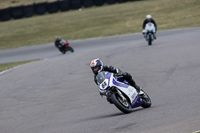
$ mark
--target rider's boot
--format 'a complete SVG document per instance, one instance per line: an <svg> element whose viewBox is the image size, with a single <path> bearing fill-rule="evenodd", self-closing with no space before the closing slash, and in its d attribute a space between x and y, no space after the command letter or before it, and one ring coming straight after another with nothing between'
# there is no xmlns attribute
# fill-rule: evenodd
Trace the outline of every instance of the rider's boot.
<svg viewBox="0 0 200 133"><path fill-rule="evenodd" d="M142 33L144 37L145 39L146 37L146 33L144 29L142 32Z"/></svg>
<svg viewBox="0 0 200 133"><path fill-rule="evenodd" d="M146 38L146 33L144 32L142 33L144 38Z"/></svg>
<svg viewBox="0 0 200 133"><path fill-rule="evenodd" d="M139 94L139 95L143 95L144 93L145 92L141 91L141 87L137 85L136 85L135 81L131 78L129 80L129 84L135 88Z"/></svg>
<svg viewBox="0 0 200 133"><path fill-rule="evenodd" d="M129 73L125 72L123 72L123 77L124 77L127 82L128 80L128 83L136 89L140 96L140 93L142 96L143 92L142 90L141 92L140 86L136 85L136 84L132 77Z"/></svg>
<svg viewBox="0 0 200 133"><path fill-rule="evenodd" d="M141 87L135 84L135 85L134 89L135 87L140 96L144 95L144 93L145 92L141 91Z"/></svg>
<svg viewBox="0 0 200 133"><path fill-rule="evenodd" d="M152 34L154 35L154 39L156 39L156 33Z"/></svg>

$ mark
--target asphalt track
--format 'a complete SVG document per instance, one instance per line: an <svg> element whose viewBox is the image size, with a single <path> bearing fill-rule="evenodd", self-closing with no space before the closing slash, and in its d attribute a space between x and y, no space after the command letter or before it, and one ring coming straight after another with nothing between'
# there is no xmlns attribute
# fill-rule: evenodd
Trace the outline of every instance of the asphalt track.
<svg viewBox="0 0 200 133"><path fill-rule="evenodd" d="M65 56L58 52L52 44L14 49L10 50L0 50L0 63L32 59L37 58L46 58L43 60L22 65L0 75L0 133L123 133L190 133L200 130L200 54L200 28L189 28L187 29L182 29L163 31L157 33L157 40L153 42L153 46L148 46L141 34L130 34L126 35L74 41L70 42L76 53L67 53ZM130 72L135 80L149 95L152 101L152 105L149 109L135 108L131 114L122 114L115 106L108 103L105 98L101 98L98 92L98 88L93 81L93 75L89 66L90 61L98 56L106 65L112 65L124 71Z"/></svg>

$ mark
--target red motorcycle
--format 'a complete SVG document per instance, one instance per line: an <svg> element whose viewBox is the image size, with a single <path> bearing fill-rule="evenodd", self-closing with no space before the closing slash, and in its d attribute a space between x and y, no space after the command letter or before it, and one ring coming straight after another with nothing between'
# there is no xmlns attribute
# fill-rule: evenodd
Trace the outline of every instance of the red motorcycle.
<svg viewBox="0 0 200 133"><path fill-rule="evenodd" d="M60 52L64 54L68 51L72 52L73 54L74 50L71 46L70 46L68 42L64 40L62 40L61 43L60 42L58 46L57 46Z"/></svg>

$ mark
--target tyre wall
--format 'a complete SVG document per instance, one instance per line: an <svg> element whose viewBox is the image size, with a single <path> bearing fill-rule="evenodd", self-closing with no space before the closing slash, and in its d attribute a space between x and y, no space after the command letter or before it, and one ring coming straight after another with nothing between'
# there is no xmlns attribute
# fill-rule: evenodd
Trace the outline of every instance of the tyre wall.
<svg viewBox="0 0 200 133"><path fill-rule="evenodd" d="M0 20L3 21L7 21L11 19L11 17L10 8L8 8L0 10Z"/></svg>
<svg viewBox="0 0 200 133"><path fill-rule="evenodd" d="M123 3L129 1L139 1L137 0L59 0L52 2L48 2L48 0L47 1L47 2L38 3L34 3L29 5L22 5L14 7L9 7L4 9L0 9L0 21L7 21L13 18L14 19L20 19L26 17L31 17L35 15L35 14L40 15L42 15L46 13L55 13L59 11L63 12L66 11L73 9L78 9L82 7L88 8L94 6L101 6L105 4L106 3L110 5L112 4L119 3Z"/></svg>
<svg viewBox="0 0 200 133"><path fill-rule="evenodd" d="M105 0L94 0L94 4L97 6L103 6L101 5L105 4Z"/></svg>
<svg viewBox="0 0 200 133"><path fill-rule="evenodd" d="M88 8L94 6L94 1L92 0L82 0L82 6L85 6L83 7Z"/></svg>
<svg viewBox="0 0 200 133"><path fill-rule="evenodd" d="M16 7L12 7L11 10L11 14L12 18L16 19L20 19L24 17L23 6L18 6Z"/></svg>
<svg viewBox="0 0 200 133"><path fill-rule="evenodd" d="M60 0L62 1L58 1L58 6L61 12L62 11L63 13L63 11L67 11L71 9L70 4L70 0Z"/></svg>
<svg viewBox="0 0 200 133"><path fill-rule="evenodd" d="M48 13L55 13L59 11L58 1L55 2L47 3L47 5L46 5Z"/></svg>
<svg viewBox="0 0 200 133"><path fill-rule="evenodd" d="M71 9L78 9L82 7L82 0L72 0L70 1L71 7Z"/></svg>
<svg viewBox="0 0 200 133"><path fill-rule="evenodd" d="M34 9L36 14L41 15L45 14L47 10L47 5L46 7L47 3L45 1L44 3L40 3L34 4Z"/></svg>
<svg viewBox="0 0 200 133"><path fill-rule="evenodd" d="M116 0L106 0L106 3L111 4L115 4L116 2Z"/></svg>
<svg viewBox="0 0 200 133"><path fill-rule="evenodd" d="M35 14L34 9L34 5L26 5L28 6L23 6L24 17L31 17Z"/></svg>

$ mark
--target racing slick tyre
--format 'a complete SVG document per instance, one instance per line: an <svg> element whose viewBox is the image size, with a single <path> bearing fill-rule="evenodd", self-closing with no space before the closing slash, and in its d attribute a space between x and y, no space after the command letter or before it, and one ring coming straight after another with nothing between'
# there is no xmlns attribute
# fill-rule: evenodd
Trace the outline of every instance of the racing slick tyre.
<svg viewBox="0 0 200 133"><path fill-rule="evenodd" d="M70 50L73 54L74 50L70 45L69 48L69 52Z"/></svg>
<svg viewBox="0 0 200 133"><path fill-rule="evenodd" d="M148 45L152 45L152 41L151 37L149 37L148 44Z"/></svg>
<svg viewBox="0 0 200 133"><path fill-rule="evenodd" d="M149 96L146 94L148 93L146 93L142 90L140 90L144 92L143 96L140 96L141 100L142 98L143 104L141 106L144 108L149 108L151 105L151 100Z"/></svg>
<svg viewBox="0 0 200 133"><path fill-rule="evenodd" d="M114 93L112 94L111 94L110 98L115 106L124 113L127 114L127 113L131 113L132 109L132 108L128 101L123 101L121 97L120 97L118 93Z"/></svg>

